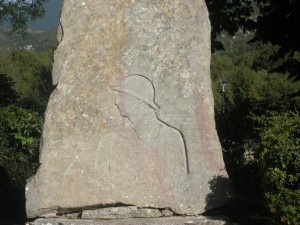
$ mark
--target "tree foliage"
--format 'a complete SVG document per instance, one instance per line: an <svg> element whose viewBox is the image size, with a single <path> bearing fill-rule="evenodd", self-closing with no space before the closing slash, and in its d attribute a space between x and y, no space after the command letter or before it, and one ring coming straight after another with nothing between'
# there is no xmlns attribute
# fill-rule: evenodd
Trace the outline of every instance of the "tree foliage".
<svg viewBox="0 0 300 225"><path fill-rule="evenodd" d="M2 107L15 102L18 100L19 96L19 94L13 89L14 83L13 79L5 74L0 74L0 107Z"/></svg>
<svg viewBox="0 0 300 225"><path fill-rule="evenodd" d="M284 61L280 66L276 68L279 71L288 72L294 77L300 80L300 42L299 44L300 36L300 2L295 0L288 1L276 0L256 0L260 11L255 27L255 37L252 41L260 40L265 43L270 42L274 45L279 46L279 50L277 54L273 57L275 61L282 60Z"/></svg>
<svg viewBox="0 0 300 225"><path fill-rule="evenodd" d="M0 73L7 74L8 78L13 80L14 84L14 88L20 95L20 101L24 107L30 108L34 108L41 113L45 108L49 97L53 89L51 78L52 62L53 53L54 52L50 51L40 54L33 51L15 51L11 52L7 51L0 51Z"/></svg>
<svg viewBox="0 0 300 225"><path fill-rule="evenodd" d="M24 189L26 180L35 172L38 166L38 150L40 135L42 124L42 117L35 112L20 107L15 105L9 105L0 108L0 197L1 201L0 208L1 224L4 220L17 222L18 221L22 222L26 218L24 205L25 203ZM6 222L3 224L11 224Z"/></svg>
<svg viewBox="0 0 300 225"><path fill-rule="evenodd" d="M12 26L12 31L15 32L20 33L24 33L27 27L27 23L32 20L34 20L44 15L45 11L42 4L48 0L0 0L0 22L5 20L10 22Z"/></svg>
<svg viewBox="0 0 300 225"><path fill-rule="evenodd" d="M288 73L283 73L273 72L274 65L270 59L271 55L279 49L271 44L259 44L254 46L251 50L232 49L224 51L217 52L212 55L212 61L211 70L213 82L213 86L215 97L216 113L221 114L225 107L226 112L231 112L236 109L261 113L265 112L267 110L275 110L275 111L291 109L298 109L300 105L299 99L296 95L300 88L300 83L293 80ZM225 97L220 90L220 81L226 80L227 84L225 88Z"/></svg>
<svg viewBox="0 0 300 225"><path fill-rule="evenodd" d="M300 144L300 118L298 113L286 112L281 114L275 113L271 113L258 117L254 117L259 126L261 148L259 154L259 162L262 167L262 171L263 175L262 180L262 187L264 195L267 201L268 207L273 215L273 220L274 224L298 225L300 222Z"/></svg>
<svg viewBox="0 0 300 225"><path fill-rule="evenodd" d="M206 0L210 16L212 27L212 50L218 50L223 49L222 43L218 40L218 36L224 32L234 35L239 30L245 32L247 31L253 33L252 42L259 41L266 43L270 42L273 46L278 46L279 51L271 57L273 62L281 64L273 69L280 72L288 72L293 77L300 79L300 46L299 42L300 38L300 2L295 0L286 1L280 0Z"/></svg>
<svg viewBox="0 0 300 225"><path fill-rule="evenodd" d="M270 42L274 45L280 46L287 51L300 51L300 46L299 42L300 36L300 30L299 26L300 22L300 5L299 1L293 0L289 1L275 0L205 0L210 14L210 18L212 26L212 33L213 41L224 31L232 35L234 35L239 30L246 31L253 31L255 35L254 37L254 41L261 40L265 43Z"/></svg>
<svg viewBox="0 0 300 225"><path fill-rule="evenodd" d="M31 51L0 51L0 93L1 97L0 102L0 197L1 201L0 210L0 220L6 219L9 220L18 220L22 221L26 218L24 206L25 201L24 188L26 180L35 172L38 165L38 151L42 120L41 114L43 114L50 94L53 88L51 81L51 72L52 56L53 52L49 51L41 54Z"/></svg>
<svg viewBox="0 0 300 225"><path fill-rule="evenodd" d="M262 185L266 180L264 176L266 169L261 163L264 159L260 157L261 141L261 136L257 131L257 127L264 127L253 122L253 117L259 118L267 115L270 110L278 113L284 113L291 110L298 112L300 105L300 99L297 94L300 88L300 83L290 78L290 73L284 73L274 72L273 68L277 66L271 59L272 55L278 51L279 47L271 44L253 43L250 45L246 45L247 39L243 44L241 40L236 40L239 38L243 39L242 35L234 38L229 37L225 42L225 51L221 51L215 52L212 56L211 72L213 83L217 129L224 152L224 156L228 172L236 188L238 197L243 200L242 204L249 205L255 205L255 208L259 208L267 197ZM225 92L222 92L221 83L226 81ZM272 203L268 199L267 204L271 210ZM288 197L288 195L281 192L280 195ZM281 202L282 204L285 197L282 197ZM282 151L282 156L287 152ZM282 206L278 206L278 210Z"/></svg>
<svg viewBox="0 0 300 225"><path fill-rule="evenodd" d="M26 181L33 173L37 167L37 161L39 141L42 124L42 118L35 112L12 105L0 108L0 135L1 139L0 156L0 166L5 169L12 185L20 187L24 186Z"/></svg>
<svg viewBox="0 0 300 225"><path fill-rule="evenodd" d="M273 45L277 45L281 47L283 51L287 52L294 51L300 51L300 26L299 28L300 20L300 2L296 0L285 1L279 0L256 0L260 13L257 18L255 26L255 36L254 40L261 40L265 43L270 41Z"/></svg>
<svg viewBox="0 0 300 225"><path fill-rule="evenodd" d="M241 30L245 31L251 29L253 25L253 20L251 19L251 15L253 11L251 3L253 1L246 0L240 1L242 0L206 0L206 4L208 8L212 29L212 49L217 50L224 49L222 43L216 39L221 33L225 31L229 33L230 35L234 35L237 31Z"/></svg>

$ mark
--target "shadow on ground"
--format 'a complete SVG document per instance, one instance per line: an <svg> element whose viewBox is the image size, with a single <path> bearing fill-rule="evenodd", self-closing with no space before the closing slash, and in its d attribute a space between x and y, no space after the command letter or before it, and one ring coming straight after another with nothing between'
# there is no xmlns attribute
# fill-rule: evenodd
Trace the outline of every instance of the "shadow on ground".
<svg viewBox="0 0 300 225"><path fill-rule="evenodd" d="M206 204L205 208L206 212L202 215L214 218L216 218L220 217L226 220L226 224L228 225L233 224L231 223L233 222L228 220L230 219L227 214L226 209L234 200L233 199L233 194L234 192L232 184L229 178L222 176L216 176L211 180L209 182L209 187L211 191L206 197Z"/></svg>
<svg viewBox="0 0 300 225"><path fill-rule="evenodd" d="M202 215L214 218L219 216L227 220L226 225L238 224L241 225L264 225L268 224L268 214L263 206L259 205L254 202L249 201L249 199L244 199L238 196L233 196L233 185L229 178L221 176L217 176L210 180L209 184L211 192L206 196L206 205L205 209L207 211ZM218 202L224 202L224 198L229 200L222 205L218 204Z"/></svg>

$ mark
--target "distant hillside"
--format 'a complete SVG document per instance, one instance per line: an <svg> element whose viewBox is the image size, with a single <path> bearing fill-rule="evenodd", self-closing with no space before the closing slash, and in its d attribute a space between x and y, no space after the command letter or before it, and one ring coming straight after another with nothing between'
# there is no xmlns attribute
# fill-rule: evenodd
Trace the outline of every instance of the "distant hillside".
<svg viewBox="0 0 300 225"><path fill-rule="evenodd" d="M43 17L29 23L28 26L31 29L36 29L43 30L56 28L58 25L59 17L63 2L63 0L49 0L51 1L47 1L43 4L45 9L45 14Z"/></svg>
<svg viewBox="0 0 300 225"><path fill-rule="evenodd" d="M30 28L23 38L21 35L17 35L13 34L12 36L8 36L7 32L8 28L0 27L0 49L5 50L33 50L39 52L44 52L50 49L55 49L57 45L56 33L57 35L56 29L44 30L31 30Z"/></svg>

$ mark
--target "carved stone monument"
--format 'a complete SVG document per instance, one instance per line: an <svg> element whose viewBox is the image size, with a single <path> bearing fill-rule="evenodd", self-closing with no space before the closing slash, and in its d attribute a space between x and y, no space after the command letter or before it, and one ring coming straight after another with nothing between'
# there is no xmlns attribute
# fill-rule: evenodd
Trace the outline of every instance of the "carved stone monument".
<svg viewBox="0 0 300 225"><path fill-rule="evenodd" d="M53 82L57 86L51 96L45 116L45 120L40 151L40 166L36 174L28 182L26 189L26 208L28 218L61 214L108 207L128 207L135 210L125 214L148 217L147 210L154 215L197 215L209 209L223 205L228 199L230 192L220 146L215 128L210 73L210 25L204 0L117 0L105 1L85 0L81 1L69 0L64 2L59 33L59 45L55 53L53 69Z"/></svg>

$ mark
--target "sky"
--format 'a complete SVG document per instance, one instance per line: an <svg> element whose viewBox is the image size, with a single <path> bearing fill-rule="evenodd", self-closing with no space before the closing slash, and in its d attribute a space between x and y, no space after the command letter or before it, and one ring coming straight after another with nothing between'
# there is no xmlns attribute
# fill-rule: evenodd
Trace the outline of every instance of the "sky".
<svg viewBox="0 0 300 225"><path fill-rule="evenodd" d="M62 6L63 0L50 0L45 3L44 4L44 5L46 12L44 17L35 21L29 23L28 27L32 29L48 29L57 28L59 20L60 11Z"/></svg>

